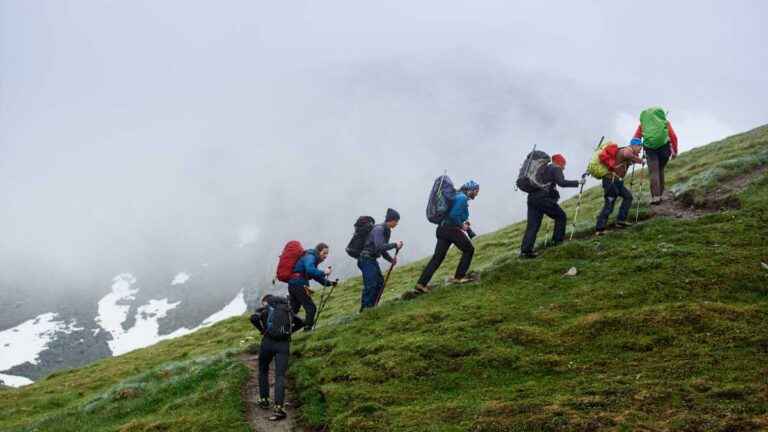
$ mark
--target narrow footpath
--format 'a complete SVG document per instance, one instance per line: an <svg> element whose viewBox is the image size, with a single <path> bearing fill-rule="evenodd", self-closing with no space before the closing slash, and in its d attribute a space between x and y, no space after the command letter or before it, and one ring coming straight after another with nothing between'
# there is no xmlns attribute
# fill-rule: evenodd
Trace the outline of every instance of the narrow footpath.
<svg viewBox="0 0 768 432"><path fill-rule="evenodd" d="M286 398L285 411L289 414L286 419L279 421L269 421L268 419L272 414L271 408L266 410L259 407L256 403L259 397L258 374L258 355L252 354L245 354L242 359L245 364L250 370L250 377L243 391L243 399L246 406L246 418L251 427L254 432L290 432L304 430L297 426L296 419L297 414L292 402L292 396L290 391L286 388ZM270 389L274 389L274 372L272 368L270 371ZM273 395L270 391L270 399Z"/></svg>

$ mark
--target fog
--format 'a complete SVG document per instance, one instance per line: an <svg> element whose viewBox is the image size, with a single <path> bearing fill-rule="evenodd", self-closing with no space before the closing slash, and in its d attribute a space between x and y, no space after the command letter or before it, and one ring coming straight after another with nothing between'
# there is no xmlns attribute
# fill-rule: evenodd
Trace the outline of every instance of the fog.
<svg viewBox="0 0 768 432"><path fill-rule="evenodd" d="M387 207L399 209L403 218L392 238L405 240L404 260L425 257L434 247L434 228L424 217L425 200L433 179L445 170L459 184L471 178L481 184L481 194L471 205L471 221L480 234L522 219L525 196L512 188L521 159L533 144L550 153L562 152L568 160L567 178L581 174L601 134L625 142L633 134L639 112L650 104L665 106L685 150L765 123L768 112L766 3L757 1L715 2L542 2L518 6L506 1L468 2L218 2L179 2L0 1L0 264L7 284L46 285L30 282L41 273L57 275L47 289L68 293L94 284L94 273L113 275L145 263L203 261L237 245L250 244L262 259L250 270L255 278L265 276L285 240L299 239L307 246L326 240L332 247L330 263L351 274L353 262L342 252L357 215L369 214L381 220Z"/></svg>

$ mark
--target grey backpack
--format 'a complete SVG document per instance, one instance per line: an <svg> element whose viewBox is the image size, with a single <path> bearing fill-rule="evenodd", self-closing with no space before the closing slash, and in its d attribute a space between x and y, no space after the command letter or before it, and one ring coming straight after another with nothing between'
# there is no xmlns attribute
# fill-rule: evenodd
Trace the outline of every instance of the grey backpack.
<svg viewBox="0 0 768 432"><path fill-rule="evenodd" d="M541 174L546 167L551 161L550 155L542 151L534 150L527 155L527 156L520 169L516 183L517 188L527 193L530 193L545 189L549 185L541 181Z"/></svg>

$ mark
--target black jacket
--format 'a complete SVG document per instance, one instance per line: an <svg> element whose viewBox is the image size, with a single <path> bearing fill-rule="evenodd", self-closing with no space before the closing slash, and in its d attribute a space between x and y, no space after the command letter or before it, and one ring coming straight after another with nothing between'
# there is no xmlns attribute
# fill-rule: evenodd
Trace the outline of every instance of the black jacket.
<svg viewBox="0 0 768 432"><path fill-rule="evenodd" d="M554 164L549 164L542 172L539 178L541 183L546 183L547 187L529 194L529 198L538 198L547 197L555 200L556 202L559 198L559 193L557 190L556 185L562 188L567 187L579 187L579 180L565 180L562 168Z"/></svg>

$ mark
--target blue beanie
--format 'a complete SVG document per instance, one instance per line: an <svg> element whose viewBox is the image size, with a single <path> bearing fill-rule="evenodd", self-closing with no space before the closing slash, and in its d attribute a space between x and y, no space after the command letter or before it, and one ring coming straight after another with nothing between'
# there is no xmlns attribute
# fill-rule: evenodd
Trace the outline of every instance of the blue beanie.
<svg viewBox="0 0 768 432"><path fill-rule="evenodd" d="M470 191L479 189L479 184L473 180L469 180L460 188L463 190Z"/></svg>
<svg viewBox="0 0 768 432"><path fill-rule="evenodd" d="M639 138L634 138L630 141L630 145L642 145L642 140Z"/></svg>
<svg viewBox="0 0 768 432"><path fill-rule="evenodd" d="M388 208L386 213L385 222L394 221L399 221L400 219L400 214L395 210L391 208Z"/></svg>

